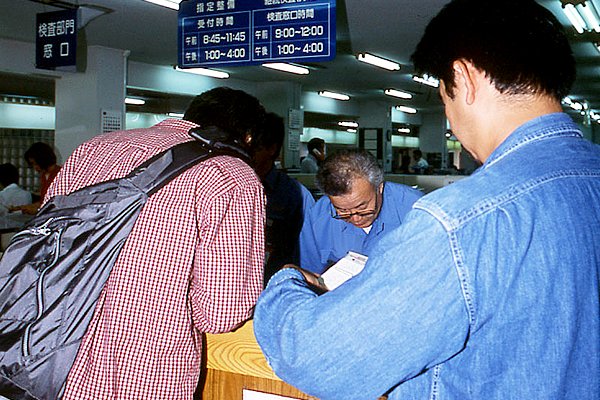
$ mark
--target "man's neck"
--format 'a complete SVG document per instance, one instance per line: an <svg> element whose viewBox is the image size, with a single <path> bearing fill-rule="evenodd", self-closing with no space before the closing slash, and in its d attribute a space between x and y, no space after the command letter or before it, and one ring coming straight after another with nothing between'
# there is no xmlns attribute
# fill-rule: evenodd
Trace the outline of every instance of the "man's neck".
<svg viewBox="0 0 600 400"><path fill-rule="evenodd" d="M534 96L507 96L499 100L485 111L486 117L480 119L480 132L482 132L480 144L475 152L476 158L483 162L487 159L498 146L519 127L525 123L541 116L562 111L561 103L547 96L538 95Z"/></svg>

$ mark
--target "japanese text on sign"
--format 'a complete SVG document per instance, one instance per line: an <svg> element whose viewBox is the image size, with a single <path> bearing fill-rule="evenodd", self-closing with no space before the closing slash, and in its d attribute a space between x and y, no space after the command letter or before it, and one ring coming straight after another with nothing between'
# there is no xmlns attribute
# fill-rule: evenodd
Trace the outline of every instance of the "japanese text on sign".
<svg viewBox="0 0 600 400"><path fill-rule="evenodd" d="M203 1L182 2L179 15L179 67L227 65L247 65L279 60L292 61L325 61L335 58L335 0L245 0Z"/></svg>
<svg viewBox="0 0 600 400"><path fill-rule="evenodd" d="M53 69L59 66L74 66L76 62L77 15L75 10L64 10L55 12L43 13L37 15L36 31L36 68Z"/></svg>

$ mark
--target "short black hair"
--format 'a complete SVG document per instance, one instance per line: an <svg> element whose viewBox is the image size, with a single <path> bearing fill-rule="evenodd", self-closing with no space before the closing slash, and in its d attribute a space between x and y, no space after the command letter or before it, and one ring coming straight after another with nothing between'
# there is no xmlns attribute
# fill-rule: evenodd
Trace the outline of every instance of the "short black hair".
<svg viewBox="0 0 600 400"><path fill-rule="evenodd" d="M185 112L183 119L197 124L203 127L207 127L211 126L219 128L233 136L233 138L243 143L243 140L246 134L251 134L253 138L251 148L255 147L254 142L258 141L256 136L260 134L262 125L264 122L265 110L257 98L243 91L225 87L218 87L202 93L194 98Z"/></svg>
<svg viewBox="0 0 600 400"><path fill-rule="evenodd" d="M57 158L55 153L52 147L48 143L42 142L34 142L23 155L27 163L30 165L30 160L34 160L37 165L43 170L45 170L57 163Z"/></svg>
<svg viewBox="0 0 600 400"><path fill-rule="evenodd" d="M11 185L9 184L18 183L19 177L19 172L16 166L10 163L0 164L0 184L5 187Z"/></svg>
<svg viewBox="0 0 600 400"><path fill-rule="evenodd" d="M454 91L454 76L452 62L462 59L472 62L475 67L485 72L500 93L511 94L545 94L560 100L568 94L575 79L576 72L574 57L563 27L551 12L533 0L452 0L429 23L411 58L417 73L426 73L444 81L448 95L452 98Z"/></svg>
<svg viewBox="0 0 600 400"><path fill-rule="evenodd" d="M261 129L261 132L255 142L255 148L265 147L269 147L276 144L276 151L273 156L275 160L278 157L284 141L285 133L285 128L284 119L275 113L269 111L265 116L264 122Z"/></svg>
<svg viewBox="0 0 600 400"><path fill-rule="evenodd" d="M310 154L313 150L322 148L325 144L324 140L320 138L311 138L307 144L307 149Z"/></svg>

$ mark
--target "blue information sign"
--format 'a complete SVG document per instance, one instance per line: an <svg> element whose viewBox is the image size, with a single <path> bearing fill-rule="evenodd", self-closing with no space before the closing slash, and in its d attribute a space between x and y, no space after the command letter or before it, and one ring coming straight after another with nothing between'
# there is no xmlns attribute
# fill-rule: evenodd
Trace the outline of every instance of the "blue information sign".
<svg viewBox="0 0 600 400"><path fill-rule="evenodd" d="M56 67L71 66L76 66L77 28L77 9L51 12L37 14L36 23L36 68L43 69L55 69Z"/></svg>
<svg viewBox="0 0 600 400"><path fill-rule="evenodd" d="M180 5L178 17L179 23L178 64L180 68L253 65L268 62L308 62L332 60L335 56L335 0L224 0L218 1L196 0L184 0Z"/></svg>

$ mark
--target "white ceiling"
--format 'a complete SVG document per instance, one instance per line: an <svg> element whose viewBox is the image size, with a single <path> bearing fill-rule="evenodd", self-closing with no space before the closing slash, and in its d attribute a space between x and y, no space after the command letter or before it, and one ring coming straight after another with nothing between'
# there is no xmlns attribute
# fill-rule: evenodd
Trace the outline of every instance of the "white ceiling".
<svg viewBox="0 0 600 400"><path fill-rule="evenodd" d="M312 64L314 68L308 76L299 76L271 70L258 66L224 68L235 78L256 81L292 80L301 82L304 91L338 90L360 99L379 101L388 101L390 105L401 103L382 94L382 89L390 87L407 90L417 95L409 104L419 109L440 108L440 102L436 90L411 81L412 71L409 60L412 52L430 18L437 13L448 0L337 0L337 55L334 61ZM108 9L113 11L91 21L85 29L87 44L131 50L130 59L151 64L172 65L177 64L177 12L139 0L63 0L71 3L92 5ZM0 37L27 42L35 42L35 14L42 12L55 11L60 9L46 4L53 0L0 0ZM600 55L590 43L578 43L573 34L573 47L578 59L578 80L572 93L576 98L588 100L593 108L600 109ZM0 71L0 94L20 94L53 97L53 84L45 79ZM398 61L402 66L400 71L387 71L356 61L355 54L366 51ZM560 9L560 0L537 0L553 11L566 26L567 22Z"/></svg>

